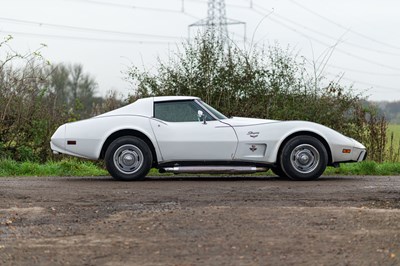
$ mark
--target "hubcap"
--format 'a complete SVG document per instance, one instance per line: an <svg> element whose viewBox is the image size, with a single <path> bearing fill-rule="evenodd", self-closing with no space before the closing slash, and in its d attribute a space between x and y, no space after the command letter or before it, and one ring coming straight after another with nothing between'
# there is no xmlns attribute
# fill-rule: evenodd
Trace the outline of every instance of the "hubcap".
<svg viewBox="0 0 400 266"><path fill-rule="evenodd" d="M293 149L293 150L290 157L291 163L294 168L299 172L305 174L311 173L313 171L318 167L320 160L320 155L318 151L314 146L307 144L302 144Z"/></svg>
<svg viewBox="0 0 400 266"><path fill-rule="evenodd" d="M115 152L113 158L114 163L117 169L121 172L125 174L132 174L136 172L140 169L143 164L143 154L141 150L136 146L131 144L127 144L118 148Z"/></svg>

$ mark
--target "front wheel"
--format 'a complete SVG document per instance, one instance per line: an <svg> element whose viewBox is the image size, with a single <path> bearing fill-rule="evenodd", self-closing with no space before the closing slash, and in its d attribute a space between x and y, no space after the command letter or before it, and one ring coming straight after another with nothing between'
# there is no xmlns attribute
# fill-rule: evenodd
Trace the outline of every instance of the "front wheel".
<svg viewBox="0 0 400 266"><path fill-rule="evenodd" d="M302 135L304 136L297 136L289 140L284 146L279 157L279 162L282 170L291 180L312 180L316 179L322 175L326 168L328 163L328 155L325 146L317 139L315 137Z"/></svg>
<svg viewBox="0 0 400 266"><path fill-rule="evenodd" d="M143 180L151 168L152 162L152 154L150 149L146 143L139 138L131 136L124 136L126 137L121 137L113 141L108 148L105 154L105 158L106 168L113 178L124 181Z"/></svg>

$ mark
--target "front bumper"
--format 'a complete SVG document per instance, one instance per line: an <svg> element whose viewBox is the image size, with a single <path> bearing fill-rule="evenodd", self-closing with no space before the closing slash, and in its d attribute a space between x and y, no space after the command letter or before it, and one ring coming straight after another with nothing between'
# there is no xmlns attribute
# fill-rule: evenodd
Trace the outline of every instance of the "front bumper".
<svg viewBox="0 0 400 266"><path fill-rule="evenodd" d="M358 161L360 161L358 162L366 160L367 156L367 151L366 150L362 152L362 155L361 153Z"/></svg>
<svg viewBox="0 0 400 266"><path fill-rule="evenodd" d="M364 148L364 150L359 150L361 149L354 148L354 153L356 154L358 153L359 155L356 161L359 162L364 161L367 157L367 152Z"/></svg>
<svg viewBox="0 0 400 266"><path fill-rule="evenodd" d="M366 147L359 142L353 139L350 140L352 140L354 144L353 147L353 151L354 155L357 155L358 153L358 156L356 160L358 162L364 161L366 159L367 155Z"/></svg>
<svg viewBox="0 0 400 266"><path fill-rule="evenodd" d="M354 139L348 138L348 142L343 144L343 143L335 145L332 148L333 163L357 162L360 162L366 159L367 153L366 147Z"/></svg>

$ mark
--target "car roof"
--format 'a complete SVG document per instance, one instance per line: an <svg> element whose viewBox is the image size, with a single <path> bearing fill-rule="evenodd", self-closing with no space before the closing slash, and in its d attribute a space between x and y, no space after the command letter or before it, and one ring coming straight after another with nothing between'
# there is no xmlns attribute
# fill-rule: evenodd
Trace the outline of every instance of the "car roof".
<svg viewBox="0 0 400 266"><path fill-rule="evenodd" d="M189 100L201 99L197 97L187 96L156 96L158 97L154 97L154 102L172 101Z"/></svg>
<svg viewBox="0 0 400 266"><path fill-rule="evenodd" d="M157 97L151 97L143 98L139 99L133 103L100 115L96 117L102 117L116 115L129 115L133 114L138 115L149 117L153 117L153 103L156 102L177 101L192 100L201 99L197 97L187 96L159 96Z"/></svg>

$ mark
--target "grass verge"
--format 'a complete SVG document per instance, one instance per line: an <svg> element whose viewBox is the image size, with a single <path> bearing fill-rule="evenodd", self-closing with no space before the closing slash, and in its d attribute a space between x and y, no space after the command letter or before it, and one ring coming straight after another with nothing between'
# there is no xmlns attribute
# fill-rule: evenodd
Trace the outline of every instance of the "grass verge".
<svg viewBox="0 0 400 266"><path fill-rule="evenodd" d="M107 171L92 162L75 159L66 159L61 161L50 161L44 164L42 164L31 162L18 162L11 160L0 160L0 177L13 176L100 176L109 175ZM400 163L378 163L370 161L364 161L366 162L343 164L338 168L328 167L324 173L324 175L374 175L379 176L400 175ZM167 175L169 174L159 174L157 169L151 169L149 175L154 176ZM274 175L271 171L265 173L252 174L257 176Z"/></svg>
<svg viewBox="0 0 400 266"><path fill-rule="evenodd" d="M60 161L50 161L43 164L36 163L32 162L18 162L11 160L0 160L0 176L4 177L5 176L95 176L108 175L107 171L97 166L93 162L87 161L83 161L75 159L67 159Z"/></svg>
<svg viewBox="0 0 400 266"><path fill-rule="evenodd" d="M353 163L341 164L339 168L328 167L323 175L370 175L383 176L396 175L400 175L400 163L392 163L386 162L382 163L378 163L371 161L365 161L358 163Z"/></svg>

